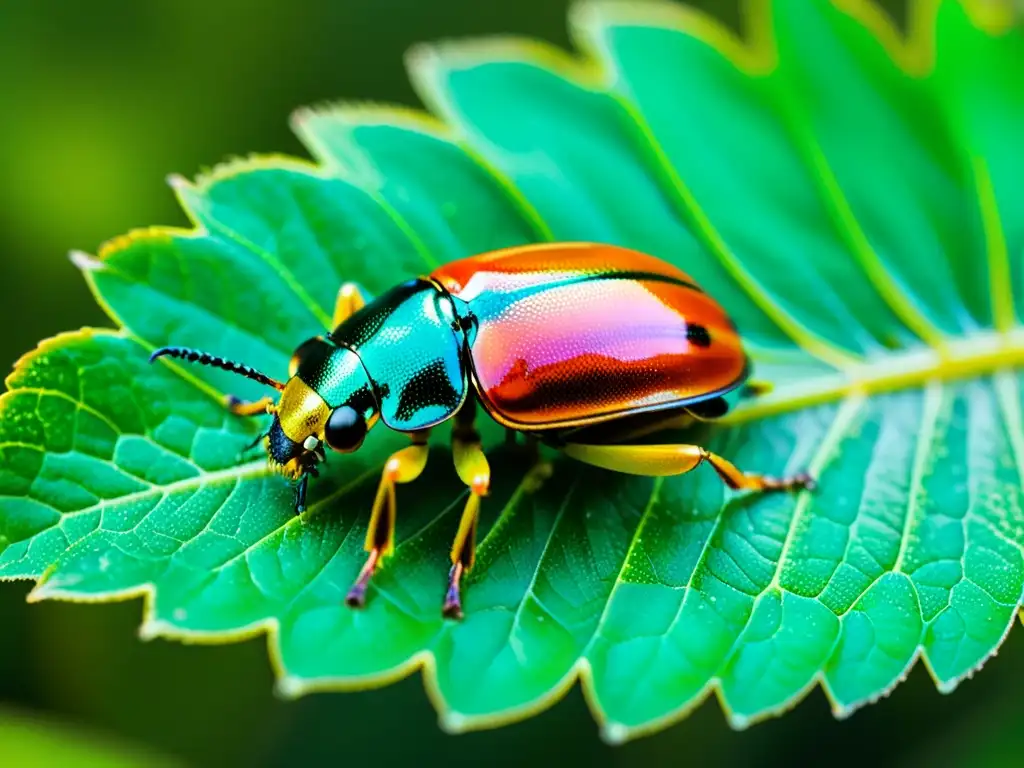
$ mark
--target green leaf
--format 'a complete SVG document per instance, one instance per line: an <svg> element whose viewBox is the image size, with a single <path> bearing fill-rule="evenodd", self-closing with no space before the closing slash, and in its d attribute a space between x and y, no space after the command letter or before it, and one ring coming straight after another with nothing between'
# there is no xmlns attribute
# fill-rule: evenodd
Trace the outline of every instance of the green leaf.
<svg viewBox="0 0 1024 768"><path fill-rule="evenodd" d="M695 11L669 5L604 2L577 6L572 21L584 59L526 40L420 46L410 56L413 79L441 122L406 109L343 106L300 111L293 124L319 164L283 157L233 162L193 182L171 181L197 229L135 232L75 261L121 331L83 331L49 340L19 363L0 405L0 578L37 580L31 599L104 600L146 596L142 635L218 643L266 631L282 694L379 686L420 669L446 729L461 731L518 720L550 705L579 679L608 740L620 741L666 726L715 692L735 727L783 712L820 684L840 717L888 693L921 657L941 690L949 691L994 653L1013 622L1024 592L1024 436L1020 368L1024 360L1024 205L1019 137L1024 126L1024 37L998 5L950 0L912 4L906 38L873 7L849 0L749 3L745 41ZM381 429L312 488L310 512L294 519L291 492L256 453L238 456L261 426L226 415L222 394L256 397L263 392L220 371L146 362L152 348L170 343L199 346L283 376L293 348L328 325L336 288L351 279L373 293L456 257L543 239L608 241L644 250L678 264L723 302L740 326L760 377L777 386L699 439L746 469L777 474L808 468L820 479L817 492L759 497L728 492L709 469L663 480L617 475L558 460L552 478L534 488L525 458L503 447L493 424L486 438L496 476L461 625L440 619L448 550L465 497L440 434L426 478L400 490L399 548L373 584L365 613L341 605L363 561L362 542L381 464L403 439Z"/></svg>

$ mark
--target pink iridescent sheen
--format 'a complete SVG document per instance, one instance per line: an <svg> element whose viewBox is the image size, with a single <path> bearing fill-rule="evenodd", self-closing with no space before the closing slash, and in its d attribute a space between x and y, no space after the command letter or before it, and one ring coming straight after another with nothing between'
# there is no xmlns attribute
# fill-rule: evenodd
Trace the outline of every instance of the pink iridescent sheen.
<svg viewBox="0 0 1024 768"><path fill-rule="evenodd" d="M448 264L431 275L454 295L466 301L480 324L471 350L477 388L485 407L502 423L522 429L540 429L601 421L634 412L693 401L737 385L744 375L746 360L738 336L722 308L681 271L653 257L610 246L559 244L509 249ZM695 325L704 330L707 339L687 333Z"/></svg>

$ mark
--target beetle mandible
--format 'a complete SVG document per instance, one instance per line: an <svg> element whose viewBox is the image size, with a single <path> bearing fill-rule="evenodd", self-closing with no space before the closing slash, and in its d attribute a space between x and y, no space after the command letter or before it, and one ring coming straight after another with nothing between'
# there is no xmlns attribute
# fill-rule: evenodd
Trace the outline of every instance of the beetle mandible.
<svg viewBox="0 0 1024 768"><path fill-rule="evenodd" d="M574 459L617 472L657 476L684 474L706 461L730 488L763 491L812 487L814 481L804 473L780 479L742 472L727 460L696 445L634 445L628 439L688 419L712 420L725 414L749 377L749 363L734 325L720 305L679 269L655 257L616 246L591 243L552 243L510 248L454 261L423 277L404 282L367 304L354 284L341 286L334 315L334 330L304 342L293 355L287 383L219 357L181 347L157 349L150 360L166 356L231 371L279 390L281 398L249 402L227 397L229 410L241 416L274 415L264 442L271 467L296 483L296 513L304 511L308 480L326 458L325 446L338 453L355 452L378 421L411 437L411 444L386 461L371 515L365 546L369 556L346 599L349 606L363 607L371 577L394 546L397 484L415 481L427 464L429 430L453 418L453 456L458 475L470 490L451 552L451 570L442 613L449 618L462 618L461 579L473 565L477 522L481 498L488 494L491 472L474 425L477 403L503 427L554 447Z"/></svg>

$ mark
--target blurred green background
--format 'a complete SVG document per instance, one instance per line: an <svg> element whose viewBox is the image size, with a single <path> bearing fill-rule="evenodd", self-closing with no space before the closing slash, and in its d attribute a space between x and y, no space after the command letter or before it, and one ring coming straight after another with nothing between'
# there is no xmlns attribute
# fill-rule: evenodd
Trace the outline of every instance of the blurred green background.
<svg viewBox="0 0 1024 768"><path fill-rule="evenodd" d="M497 33L522 33L566 45L566 0L317 0L307 2L166 0L100 0L75 4L56 0L0 0L0 363L5 367L43 337L85 325L109 325L65 256L71 248L94 252L101 241L132 228L152 224L187 224L163 180L170 171L190 175L229 156L260 152L304 153L287 126L287 116L296 106L341 98L417 104L403 72L402 53L414 41ZM315 696L292 704L275 699L263 640L219 647L192 647L160 641L142 644L134 635L142 607L138 602L103 606L23 603L28 585L0 583L0 765L108 765L155 764L265 766L374 761L381 766L427 760L451 764L577 761L608 765L659 764L783 765L816 762L892 765L1021 765L1024 705L1018 693L1024 661L1024 633L1017 629L981 675L952 696L939 695L920 665L893 696L841 723L833 720L820 690L786 717L736 734L727 727L713 698L684 722L661 734L614 750L603 745L578 690L551 711L531 721L494 732L452 738L440 732L418 677L377 692ZM702 2L731 23L738 15L732 3Z"/></svg>

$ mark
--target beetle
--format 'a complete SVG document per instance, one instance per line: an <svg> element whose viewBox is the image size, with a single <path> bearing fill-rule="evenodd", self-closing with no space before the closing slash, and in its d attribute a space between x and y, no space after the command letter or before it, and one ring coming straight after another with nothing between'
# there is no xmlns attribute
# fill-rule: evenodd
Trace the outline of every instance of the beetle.
<svg viewBox="0 0 1024 768"><path fill-rule="evenodd" d="M184 347L166 347L153 352L151 362L165 356L234 372L280 391L280 398L249 402L228 396L225 404L242 417L269 413L274 419L263 440L271 467L296 484L296 514L304 511L308 480L326 459L326 449L343 454L356 451L377 422L411 437L411 445L393 454L385 464L372 510L365 545L368 557L346 600L351 607L363 607L371 577L394 547L396 485L415 481L427 464L429 430L451 419L455 471L470 490L453 545L443 615L457 619L462 617L461 580L473 565L479 505L489 489L491 472L474 425L478 405L504 428L552 447L574 459L613 471L652 476L683 475L706 461L729 488L759 491L811 488L814 481L805 473L779 479L741 471L727 460L696 445L630 445L630 437L685 420L712 420L726 414L748 382L751 367L735 326L721 306L681 270L651 255L599 243L549 243L509 248L453 261L426 275L400 284L368 303L353 283L340 287L331 331L300 344L292 358L286 383L241 364Z"/></svg>

